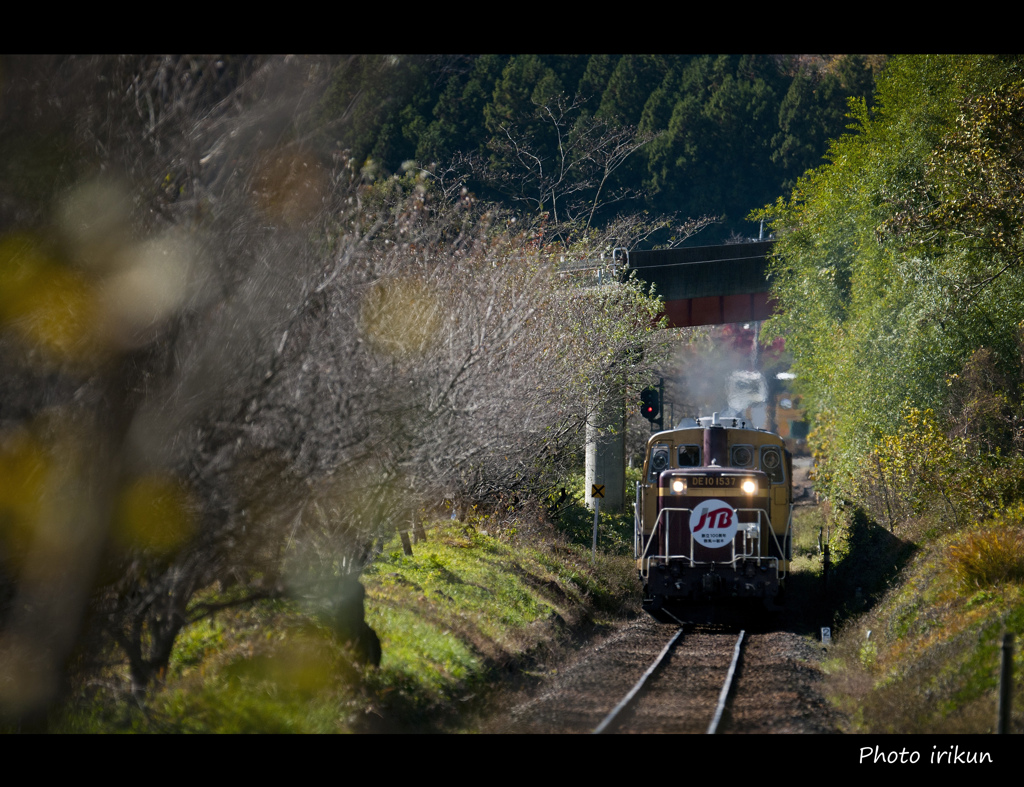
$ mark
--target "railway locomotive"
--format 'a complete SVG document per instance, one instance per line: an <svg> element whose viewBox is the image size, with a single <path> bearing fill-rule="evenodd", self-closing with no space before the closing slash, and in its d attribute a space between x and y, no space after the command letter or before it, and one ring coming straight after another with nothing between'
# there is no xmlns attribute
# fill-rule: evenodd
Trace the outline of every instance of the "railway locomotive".
<svg viewBox="0 0 1024 787"><path fill-rule="evenodd" d="M778 609L791 557L792 497L792 456L778 435L752 427L741 418L719 418L717 413L710 417L685 419L674 429L653 434L647 444L642 481L638 482L635 509L635 559L644 590L642 607L659 620L670 620L732 600L760 601L770 610Z"/></svg>

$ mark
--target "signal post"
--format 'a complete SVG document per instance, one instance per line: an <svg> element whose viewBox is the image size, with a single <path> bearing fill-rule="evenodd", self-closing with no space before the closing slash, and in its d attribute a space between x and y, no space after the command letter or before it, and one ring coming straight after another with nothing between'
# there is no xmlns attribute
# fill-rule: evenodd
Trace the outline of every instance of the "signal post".
<svg viewBox="0 0 1024 787"><path fill-rule="evenodd" d="M603 408L598 408L588 421L586 431L586 459L585 486L587 506L596 512L599 504L591 491L599 485L602 490L601 505L610 511L621 511L625 503L625 435L626 413L625 403L621 398L613 397L608 400ZM652 432L664 430L663 402L664 380L660 379L658 386L652 386L641 392L641 414L651 423Z"/></svg>
<svg viewBox="0 0 1024 787"><path fill-rule="evenodd" d="M596 409L587 422L585 451L586 457L585 487L587 507L595 509L595 498L590 494L595 485L603 487L602 507L611 511L621 511L624 505L625 471L625 406L621 397L610 397L603 406Z"/></svg>

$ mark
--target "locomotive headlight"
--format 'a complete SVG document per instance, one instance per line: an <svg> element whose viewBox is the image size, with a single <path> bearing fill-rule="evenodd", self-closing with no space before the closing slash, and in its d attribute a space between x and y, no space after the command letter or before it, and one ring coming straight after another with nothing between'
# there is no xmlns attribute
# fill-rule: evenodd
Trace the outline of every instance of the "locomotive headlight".
<svg viewBox="0 0 1024 787"><path fill-rule="evenodd" d="M748 479L742 483L742 488L745 493L749 494L753 494L756 489L756 484L754 480Z"/></svg>
<svg viewBox="0 0 1024 787"><path fill-rule="evenodd" d="M684 479L677 478L672 480L671 485L671 489L674 494L681 494L686 491L686 483Z"/></svg>

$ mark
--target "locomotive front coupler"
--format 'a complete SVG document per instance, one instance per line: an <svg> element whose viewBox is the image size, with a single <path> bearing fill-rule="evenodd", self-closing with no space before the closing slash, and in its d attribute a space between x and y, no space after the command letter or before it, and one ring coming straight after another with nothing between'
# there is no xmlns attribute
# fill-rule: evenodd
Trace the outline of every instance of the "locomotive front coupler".
<svg viewBox="0 0 1024 787"><path fill-rule="evenodd" d="M721 589L723 585L723 579L716 571L713 565L708 571L701 576L701 586L704 593L712 594Z"/></svg>

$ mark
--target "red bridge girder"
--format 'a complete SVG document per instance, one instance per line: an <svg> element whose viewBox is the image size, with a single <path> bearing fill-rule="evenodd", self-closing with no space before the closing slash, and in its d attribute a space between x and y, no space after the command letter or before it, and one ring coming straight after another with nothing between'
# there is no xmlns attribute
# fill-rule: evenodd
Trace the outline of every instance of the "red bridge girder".
<svg viewBox="0 0 1024 787"><path fill-rule="evenodd" d="M774 241L759 241L750 243L632 252L625 255L627 270L634 271L638 278L653 285L665 303L664 314L668 317L670 328L758 321L766 319L773 313L774 302L771 298L768 259Z"/></svg>
<svg viewBox="0 0 1024 787"><path fill-rule="evenodd" d="M664 315L668 317L669 327L685 327L761 321L766 319L772 315L774 303L767 292L724 295L665 301Z"/></svg>

